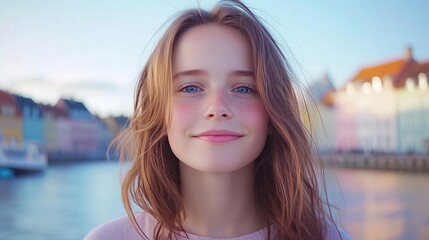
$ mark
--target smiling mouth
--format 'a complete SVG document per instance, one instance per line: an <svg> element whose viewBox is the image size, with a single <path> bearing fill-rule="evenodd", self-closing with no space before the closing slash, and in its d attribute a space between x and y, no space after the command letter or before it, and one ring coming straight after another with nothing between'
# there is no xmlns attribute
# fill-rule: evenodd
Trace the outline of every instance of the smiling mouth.
<svg viewBox="0 0 429 240"><path fill-rule="evenodd" d="M197 135L192 137L197 139L213 143L224 143L234 141L239 139L244 136L237 133L229 131L209 131Z"/></svg>
<svg viewBox="0 0 429 240"><path fill-rule="evenodd" d="M216 143L224 143L236 140L242 137L240 136L222 135L205 135L203 136L196 136L195 138L209 142Z"/></svg>

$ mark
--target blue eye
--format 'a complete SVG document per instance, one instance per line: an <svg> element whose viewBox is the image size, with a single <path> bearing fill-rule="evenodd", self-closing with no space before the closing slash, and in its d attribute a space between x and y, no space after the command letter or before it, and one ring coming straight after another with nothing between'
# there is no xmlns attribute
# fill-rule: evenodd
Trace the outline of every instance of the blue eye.
<svg viewBox="0 0 429 240"><path fill-rule="evenodd" d="M190 92L190 93L194 92L198 92L202 90L202 89L194 85L188 85L190 86L186 86L181 89L180 90L180 91L185 92Z"/></svg>
<svg viewBox="0 0 429 240"><path fill-rule="evenodd" d="M247 86L243 86L245 85L241 86L240 86L234 89L233 88L233 92L246 94L253 93L254 91L253 89Z"/></svg>

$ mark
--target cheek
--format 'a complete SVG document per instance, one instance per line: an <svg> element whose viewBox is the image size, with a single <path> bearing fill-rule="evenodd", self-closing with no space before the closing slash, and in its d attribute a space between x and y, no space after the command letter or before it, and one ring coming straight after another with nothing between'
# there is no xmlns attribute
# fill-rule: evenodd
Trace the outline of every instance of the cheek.
<svg viewBox="0 0 429 240"><path fill-rule="evenodd" d="M245 103L240 105L238 109L240 114L251 116L262 120L264 119L268 119L268 116L262 103L258 102L253 102L249 103Z"/></svg>
<svg viewBox="0 0 429 240"><path fill-rule="evenodd" d="M189 103L174 103L172 109L172 116L171 127L179 127L187 124L190 120L195 119L195 115L196 111L197 108L195 104Z"/></svg>
<svg viewBox="0 0 429 240"><path fill-rule="evenodd" d="M238 108L239 112L239 116L240 116L244 119L250 124L264 131L268 128L268 125L269 119L264 107L261 102L253 102L251 103L247 103L243 104Z"/></svg>
<svg viewBox="0 0 429 240"><path fill-rule="evenodd" d="M197 108L196 104L188 103L184 103L186 104L182 104L177 108L180 109L181 111L188 112L194 112Z"/></svg>

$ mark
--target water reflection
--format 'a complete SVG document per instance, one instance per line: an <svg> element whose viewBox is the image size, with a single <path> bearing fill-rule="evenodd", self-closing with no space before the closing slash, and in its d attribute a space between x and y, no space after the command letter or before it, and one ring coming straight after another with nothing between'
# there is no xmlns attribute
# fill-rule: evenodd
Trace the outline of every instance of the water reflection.
<svg viewBox="0 0 429 240"><path fill-rule="evenodd" d="M429 233L429 211L427 207L429 203L429 186L428 184L429 176L420 174L358 170L340 170L336 169L335 173L343 191L344 203L344 208L341 215L345 227L353 237L355 239L428 239Z"/></svg>
<svg viewBox="0 0 429 240"><path fill-rule="evenodd" d="M117 162L95 162L57 166L51 166L44 174L0 180L0 239L4 240L15 239L81 239L92 228L106 221L125 214L120 198L119 169ZM334 214L338 213L337 218L354 239L429 239L429 175L421 174L359 170L327 169L326 173L327 191L331 202L339 207L338 211L334 210Z"/></svg>
<svg viewBox="0 0 429 240"><path fill-rule="evenodd" d="M0 239L81 239L94 226L109 219L120 216L124 213L120 200L119 179L117 163L112 162L77 164L51 167L47 172L43 174L4 180L0 180L0 201L1 205L0 224Z"/></svg>

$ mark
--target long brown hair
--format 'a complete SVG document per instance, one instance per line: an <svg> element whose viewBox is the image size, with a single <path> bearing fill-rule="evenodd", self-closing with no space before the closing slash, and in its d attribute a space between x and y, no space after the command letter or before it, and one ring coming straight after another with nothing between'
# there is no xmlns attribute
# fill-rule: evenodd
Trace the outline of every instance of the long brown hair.
<svg viewBox="0 0 429 240"><path fill-rule="evenodd" d="M325 213L324 204L319 193L315 161L307 134L300 119L297 98L294 90L292 72L282 51L270 33L249 8L239 1L224 1L215 5L211 11L200 9L187 10L177 16L158 43L148 60L140 77L136 91L134 110L129 126L116 141L119 145L121 159L130 159L132 163L124 179L122 186L122 197L125 208L131 221L142 237L146 236L139 226L132 209L131 202L150 214L158 221L153 234L156 239L172 239L176 235L186 235L182 223L185 212L180 191L179 162L170 149L167 138L167 127L170 121L170 111L172 88L172 55L175 44L182 34L192 27L204 24L217 24L234 28L246 36L249 43L259 94L270 120L270 132L263 151L255 161L255 187L259 206L265 214L267 226L274 226L276 239L322 239L326 238L327 219L332 219L331 214Z"/></svg>

